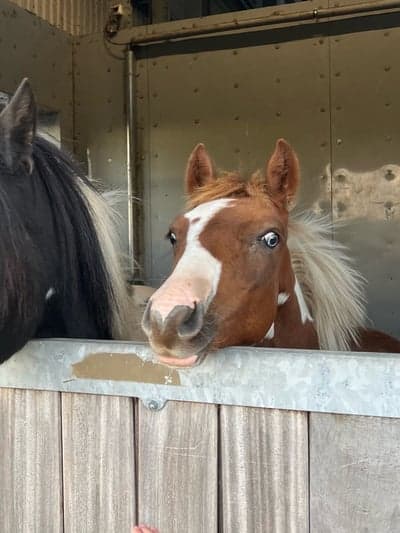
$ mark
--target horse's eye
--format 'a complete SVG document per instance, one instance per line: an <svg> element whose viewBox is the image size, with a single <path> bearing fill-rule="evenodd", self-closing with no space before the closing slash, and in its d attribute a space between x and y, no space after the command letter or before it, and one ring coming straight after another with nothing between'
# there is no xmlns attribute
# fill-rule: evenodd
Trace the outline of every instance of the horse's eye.
<svg viewBox="0 0 400 533"><path fill-rule="evenodd" d="M171 231L169 231L167 235L167 237L169 240L172 246L175 246L177 242L177 239L175 233Z"/></svg>
<svg viewBox="0 0 400 533"><path fill-rule="evenodd" d="M265 243L268 248L272 249L276 247L279 243L280 239L279 235L275 232L271 231L261 237L261 240Z"/></svg>

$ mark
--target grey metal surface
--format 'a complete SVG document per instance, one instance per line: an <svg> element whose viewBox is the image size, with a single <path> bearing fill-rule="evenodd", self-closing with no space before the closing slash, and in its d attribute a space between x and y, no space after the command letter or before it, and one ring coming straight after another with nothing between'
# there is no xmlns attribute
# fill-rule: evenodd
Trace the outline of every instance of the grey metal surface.
<svg viewBox="0 0 400 533"><path fill-rule="evenodd" d="M321 412L393 417L400 417L400 357L388 354L384 355L304 351L293 351L253 348L236 348L226 349L208 357L201 366L191 369L173 369L153 362L151 352L147 345L126 343L64 340L32 341L21 351L0 367L0 387L28 388L138 397L144 400L156 400L161 408L163 400L183 400L199 402Z"/></svg>
<svg viewBox="0 0 400 533"><path fill-rule="evenodd" d="M128 233L127 228L128 200L126 192L127 188L127 135L125 105L126 82L125 59L124 50L119 48L111 55L104 45L102 34L91 35L74 40L74 75L75 115L74 119L75 129L75 150L79 160L87 163L91 176L108 189L120 189L123 193L117 207L123 219L121 226L121 237L128 252Z"/></svg>
<svg viewBox="0 0 400 533"><path fill-rule="evenodd" d="M331 193L334 222L345 221L349 225L342 229L338 226L337 237L349 246L358 266L368 281L369 315L377 327L400 337L400 317L399 306L400 284L400 157L400 131L398 124L400 117L400 105L397 88L400 82L396 50L400 47L400 27L338 36L331 39L331 70L332 164L332 184Z"/></svg>
<svg viewBox="0 0 400 533"><path fill-rule="evenodd" d="M117 2L113 0L41 0L37 1L33 0L13 0L13 3L31 12L57 27L73 35L83 35L102 31L108 15L109 7Z"/></svg>
<svg viewBox="0 0 400 533"><path fill-rule="evenodd" d="M0 34L1 38L0 55L0 90L12 94L24 77L29 77L39 106L60 113L61 137L64 144L71 147L73 123L72 116L73 105L72 98L72 39L66 33L51 26L46 22L5 0L0 0Z"/></svg>

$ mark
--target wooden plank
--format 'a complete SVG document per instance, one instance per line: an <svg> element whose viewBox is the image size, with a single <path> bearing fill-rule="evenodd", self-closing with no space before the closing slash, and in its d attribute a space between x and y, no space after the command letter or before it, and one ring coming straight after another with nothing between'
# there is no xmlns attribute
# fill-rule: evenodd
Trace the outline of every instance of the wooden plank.
<svg viewBox="0 0 400 533"><path fill-rule="evenodd" d="M62 393L64 490L65 533L128 533L134 521L135 513L134 452L133 404L131 399L110 396L85 395Z"/></svg>
<svg viewBox="0 0 400 533"><path fill-rule="evenodd" d="M399 498L400 476L400 419L395 419L349 416L312 413L310 417L310 507L311 529L312 533L346 533L365 532L396 533L400 532L400 505Z"/></svg>
<svg viewBox="0 0 400 533"><path fill-rule="evenodd" d="M61 452L60 421L60 393L9 389L0 389L0 440L1 444L0 463L0 531L4 533L40 533L45 532L58 533L63 531L62 500Z"/></svg>
<svg viewBox="0 0 400 533"><path fill-rule="evenodd" d="M218 520L217 511L217 495L218 415L216 406L171 401L161 410L156 412L148 410L140 401L139 406L138 458L138 475L139 487L138 492L139 522L147 523L159 528L162 533L213 533L217 531Z"/></svg>
<svg viewBox="0 0 400 533"><path fill-rule="evenodd" d="M308 426L307 413L264 409L223 406L221 410L221 460L222 482L222 531L228 533L235 531L242 533L262 533L269 532L293 533L308 532L309 523L308 510Z"/></svg>

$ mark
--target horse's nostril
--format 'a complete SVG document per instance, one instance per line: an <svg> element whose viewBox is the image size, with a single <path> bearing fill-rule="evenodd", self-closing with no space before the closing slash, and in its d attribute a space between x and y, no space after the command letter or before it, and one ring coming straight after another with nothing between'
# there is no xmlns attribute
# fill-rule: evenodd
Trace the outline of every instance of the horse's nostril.
<svg viewBox="0 0 400 533"><path fill-rule="evenodd" d="M179 337L184 338L191 338L198 334L203 326L204 320L204 313L202 304L198 304L194 303L194 309L190 309L190 313L185 320L178 325L177 329Z"/></svg>

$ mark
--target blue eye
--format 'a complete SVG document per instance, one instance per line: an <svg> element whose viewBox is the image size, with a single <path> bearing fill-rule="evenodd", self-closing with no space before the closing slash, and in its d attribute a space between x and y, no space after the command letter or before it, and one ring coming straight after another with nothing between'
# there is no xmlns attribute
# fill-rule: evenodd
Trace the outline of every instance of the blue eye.
<svg viewBox="0 0 400 533"><path fill-rule="evenodd" d="M268 248L272 249L276 247L279 243L280 242L280 238L278 234L276 232L270 231L261 237L261 240L265 243Z"/></svg>
<svg viewBox="0 0 400 533"><path fill-rule="evenodd" d="M169 231L167 235L167 240L168 238L172 246L175 246L177 242L177 239L175 234L171 231Z"/></svg>

